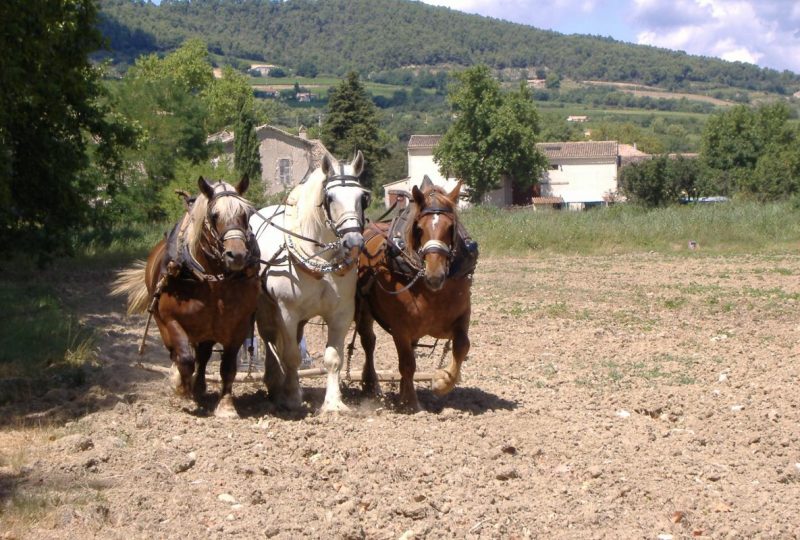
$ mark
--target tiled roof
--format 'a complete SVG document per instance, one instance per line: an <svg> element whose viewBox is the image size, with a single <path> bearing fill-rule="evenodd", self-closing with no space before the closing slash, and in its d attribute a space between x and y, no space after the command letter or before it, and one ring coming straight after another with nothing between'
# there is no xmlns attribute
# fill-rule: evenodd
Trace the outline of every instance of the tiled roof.
<svg viewBox="0 0 800 540"><path fill-rule="evenodd" d="M440 135L411 135L408 145L408 149L417 148L435 148L438 144L442 136Z"/></svg>
<svg viewBox="0 0 800 540"><path fill-rule="evenodd" d="M589 141L587 142L555 142L537 143L536 147L545 154L548 159L593 158L616 158L618 150L618 143L615 141Z"/></svg>
<svg viewBox="0 0 800 540"><path fill-rule="evenodd" d="M631 145L620 143L618 146L618 152L621 157L650 157L649 155L637 149L635 145Z"/></svg>
<svg viewBox="0 0 800 540"><path fill-rule="evenodd" d="M532 204L564 204L564 198L560 197L532 197Z"/></svg>

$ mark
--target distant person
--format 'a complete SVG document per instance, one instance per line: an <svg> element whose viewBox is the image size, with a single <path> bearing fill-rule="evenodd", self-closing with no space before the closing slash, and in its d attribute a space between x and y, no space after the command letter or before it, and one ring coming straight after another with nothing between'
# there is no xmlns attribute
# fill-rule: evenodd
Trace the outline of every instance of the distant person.
<svg viewBox="0 0 800 540"><path fill-rule="evenodd" d="M313 358L308 351L307 344L305 336L303 336L299 344L300 351L301 355L301 361L300 368L308 368L312 367L313 363Z"/></svg>

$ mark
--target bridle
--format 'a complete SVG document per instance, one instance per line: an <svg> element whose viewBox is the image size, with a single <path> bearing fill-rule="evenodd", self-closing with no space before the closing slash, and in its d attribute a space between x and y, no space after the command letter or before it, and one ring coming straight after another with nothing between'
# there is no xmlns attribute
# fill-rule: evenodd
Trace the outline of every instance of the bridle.
<svg viewBox="0 0 800 540"><path fill-rule="evenodd" d="M215 202L219 199L226 197L234 197L245 202L249 205L250 203L235 191L227 190L214 193L207 203L206 217L204 223L204 237L207 241L208 246L202 246L203 251L207 257L210 257L217 261L222 261L224 256L225 249L224 244L227 240L238 239L245 243L248 254L248 266L253 258L254 237L248 228L235 223L229 226L221 233L212 225L213 221L213 209ZM250 222L246 218L245 223ZM259 259L256 255L255 260Z"/></svg>
<svg viewBox="0 0 800 540"><path fill-rule="evenodd" d="M419 219L428 215L443 215L451 219L452 227L452 236L450 245L440 240L432 239L425 242L417 251L417 253L424 266L425 260L425 256L430 253L438 253L446 257L448 267L456 255L455 250L457 238L457 218L455 213L452 209L442 206L429 206L420 211L415 220L415 226Z"/></svg>
<svg viewBox="0 0 800 540"><path fill-rule="evenodd" d="M340 172L336 175L328 176L325 181L323 187L324 193L322 204L327 217L326 222L328 226L340 240L345 235L353 232L362 234L364 229L365 219L364 212L370 201L370 192L363 187L356 176L344 173L344 165L340 163ZM360 215L354 211L346 211L336 220L333 219L330 207L331 198L330 191L340 187L360 188L363 192L362 197L361 211ZM343 227L347 221L355 220L356 226Z"/></svg>

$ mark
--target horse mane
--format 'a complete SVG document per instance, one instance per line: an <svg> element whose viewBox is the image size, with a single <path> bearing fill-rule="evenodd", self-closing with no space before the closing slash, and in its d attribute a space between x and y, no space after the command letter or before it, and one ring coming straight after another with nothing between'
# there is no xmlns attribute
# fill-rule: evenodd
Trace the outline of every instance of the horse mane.
<svg viewBox="0 0 800 540"><path fill-rule="evenodd" d="M301 227L300 234L310 238L320 238L326 226L326 216L322 209L324 193L323 185L326 176L320 167L314 170L305 181L297 185L293 191L293 195L296 202L297 214L297 220Z"/></svg>
<svg viewBox="0 0 800 540"><path fill-rule="evenodd" d="M433 205L444 207L451 211L456 215L456 206L447 196L447 192L441 187L435 185L423 192L425 199L425 206L420 208L412 196L411 203L408 207L408 224L413 225L416 221L419 214L423 209ZM405 242L408 250L413 250L414 237L413 235L414 227L407 226Z"/></svg>
<svg viewBox="0 0 800 540"><path fill-rule="evenodd" d="M196 257L198 248L203 236L203 232L207 215L209 201L205 194L200 193L189 212L190 226L188 233L188 244L191 255ZM226 196L217 199L215 204L220 220L227 222L234 220L240 214L250 215L254 210L253 204L239 196ZM213 184L214 193L228 191L236 193L236 187L221 180Z"/></svg>

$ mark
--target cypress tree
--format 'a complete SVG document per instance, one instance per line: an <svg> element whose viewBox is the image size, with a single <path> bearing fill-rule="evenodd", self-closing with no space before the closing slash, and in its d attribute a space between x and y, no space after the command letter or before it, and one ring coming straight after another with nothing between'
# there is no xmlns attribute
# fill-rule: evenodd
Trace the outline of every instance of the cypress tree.
<svg viewBox="0 0 800 540"><path fill-rule="evenodd" d="M359 79L359 75L352 70L339 85L329 92L328 112L321 130L321 138L327 149L339 159L351 159L356 150L361 150L365 158L365 168L360 180L364 186L372 187L379 163L388 156L388 152L381 142L382 136L379 129L379 122L376 108Z"/></svg>
<svg viewBox="0 0 800 540"><path fill-rule="evenodd" d="M262 170L259 149L259 143L255 127L255 119L252 111L243 102L239 109L239 113L234 128L235 137L234 142L234 167L239 176L248 176L253 186L259 186L259 190L250 190L255 194L264 191L260 181Z"/></svg>

